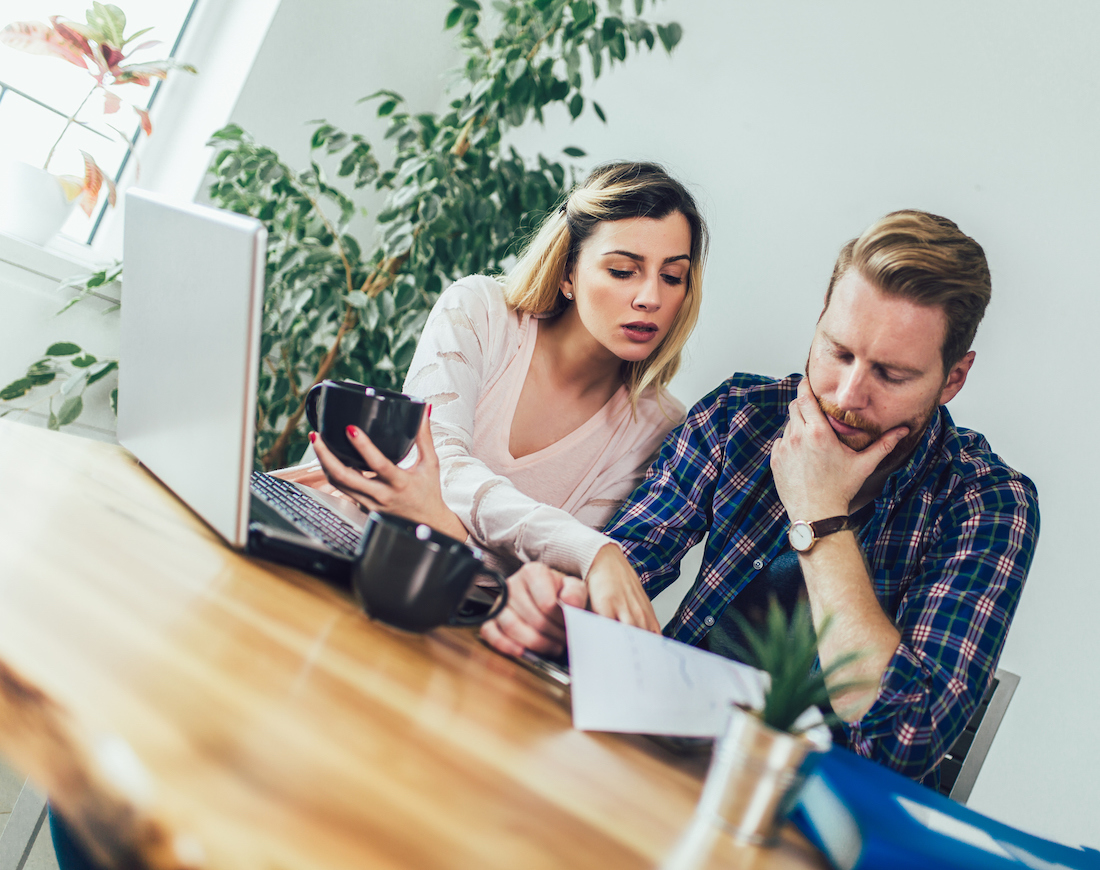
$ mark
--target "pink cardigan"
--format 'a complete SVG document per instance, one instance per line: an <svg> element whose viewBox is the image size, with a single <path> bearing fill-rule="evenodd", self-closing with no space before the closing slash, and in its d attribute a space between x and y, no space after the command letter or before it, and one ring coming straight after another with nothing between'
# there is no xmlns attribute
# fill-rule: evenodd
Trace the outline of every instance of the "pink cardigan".
<svg viewBox="0 0 1100 870"><path fill-rule="evenodd" d="M441 464L443 499L465 524L473 543L497 555L505 569L513 569L523 562L537 560L584 578L597 551L611 541L599 532L643 477L665 435L684 419L684 407L674 398L651 387L640 398L634 415L624 386L591 419L556 443L517 460L507 451L511 424L535 345L539 318L509 309L499 282L484 276L470 276L455 283L440 296L427 321L405 382L405 391L422 397L432 404L432 436Z"/></svg>

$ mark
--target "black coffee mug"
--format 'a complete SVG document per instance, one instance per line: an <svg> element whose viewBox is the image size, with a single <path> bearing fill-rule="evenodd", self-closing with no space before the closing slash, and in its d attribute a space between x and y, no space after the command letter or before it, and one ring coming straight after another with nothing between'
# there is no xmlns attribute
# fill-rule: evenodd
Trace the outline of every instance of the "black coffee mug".
<svg viewBox="0 0 1100 870"><path fill-rule="evenodd" d="M441 625L476 625L495 617L507 603L507 586L503 575L485 566L483 553L426 525L394 515L371 511L364 531L362 552L353 570L352 583L356 597L368 615L407 631L422 632ZM478 604L476 600L492 589L473 584L478 575L488 578L499 592L489 608Z"/></svg>
<svg viewBox="0 0 1100 870"><path fill-rule="evenodd" d="M305 411L311 427L320 434L326 447L344 464L360 470L368 470L367 463L347 438L346 430L349 425L354 425L364 432L387 458L396 463L406 456L414 443L426 406L424 400L397 392L368 386L351 381L324 380L314 386L307 395Z"/></svg>

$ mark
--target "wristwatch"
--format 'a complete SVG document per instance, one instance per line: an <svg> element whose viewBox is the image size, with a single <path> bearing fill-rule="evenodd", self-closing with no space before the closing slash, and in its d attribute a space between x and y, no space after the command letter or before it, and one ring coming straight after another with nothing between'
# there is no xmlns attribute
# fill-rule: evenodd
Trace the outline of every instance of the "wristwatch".
<svg viewBox="0 0 1100 870"><path fill-rule="evenodd" d="M800 553L808 553L814 546L818 539L837 532L857 529L856 525L849 516L840 515L812 522L799 520L792 522L788 534L788 539L793 550Z"/></svg>

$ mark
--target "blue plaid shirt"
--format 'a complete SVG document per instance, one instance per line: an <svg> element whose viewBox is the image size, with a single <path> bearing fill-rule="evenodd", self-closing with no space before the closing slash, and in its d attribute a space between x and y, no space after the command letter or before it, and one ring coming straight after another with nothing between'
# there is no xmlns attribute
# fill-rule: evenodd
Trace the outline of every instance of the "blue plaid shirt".
<svg viewBox="0 0 1100 870"><path fill-rule="evenodd" d="M965 727L991 681L1034 551L1040 525L1036 490L1029 479L1005 465L979 433L956 427L942 405L907 464L892 474L858 535L877 597L901 634L901 641L884 674L877 699L860 721L844 726L851 750L919 779L934 769ZM775 489L770 468L771 445L782 433L801 375L778 380L738 373L694 406L683 425L669 434L645 479L608 525L606 533L621 543L651 598L676 579L683 554L709 532L699 576L664 632L674 638L694 645L709 631L733 597L787 546L789 519Z"/></svg>

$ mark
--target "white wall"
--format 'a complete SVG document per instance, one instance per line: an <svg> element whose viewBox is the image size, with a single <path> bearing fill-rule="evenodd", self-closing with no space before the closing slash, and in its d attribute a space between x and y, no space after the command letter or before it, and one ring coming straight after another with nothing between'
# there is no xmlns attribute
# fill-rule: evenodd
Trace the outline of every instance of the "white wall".
<svg viewBox="0 0 1100 870"><path fill-rule="evenodd" d="M970 802L973 807L1017 826L1073 844L1100 845L1094 814L1100 802L1100 748L1092 736L1100 715L1100 636L1090 624L1100 605L1091 547L1100 480L1092 440L1100 425L1094 399L1100 295L1093 292L1100 269L1098 72L1095 47L1100 39L1100 6L1086 0L1045 4L1008 0L908 4L853 0L779 0L767 4L731 0L669 1L656 8L660 18L682 22L686 38L670 61L659 55L630 61L593 89L611 123L551 116L546 126L515 137L523 147L551 152L567 143L585 146L592 162L617 157L661 159L700 194L710 217L713 239L703 317L675 391L689 403L736 369L783 375L802 367L827 276L839 245L883 213L901 207L920 207L950 216L985 246L994 271L994 300L977 341L978 363L952 409L958 422L983 431L1006 459L1031 475L1040 489L1044 528L1039 553L1001 664L1023 678ZM438 33L447 2L284 0L233 118L300 166L305 158L306 120L321 117L376 136L372 110L353 101L381 86L403 91L415 109L440 105L440 70L450 66L449 37Z"/></svg>

